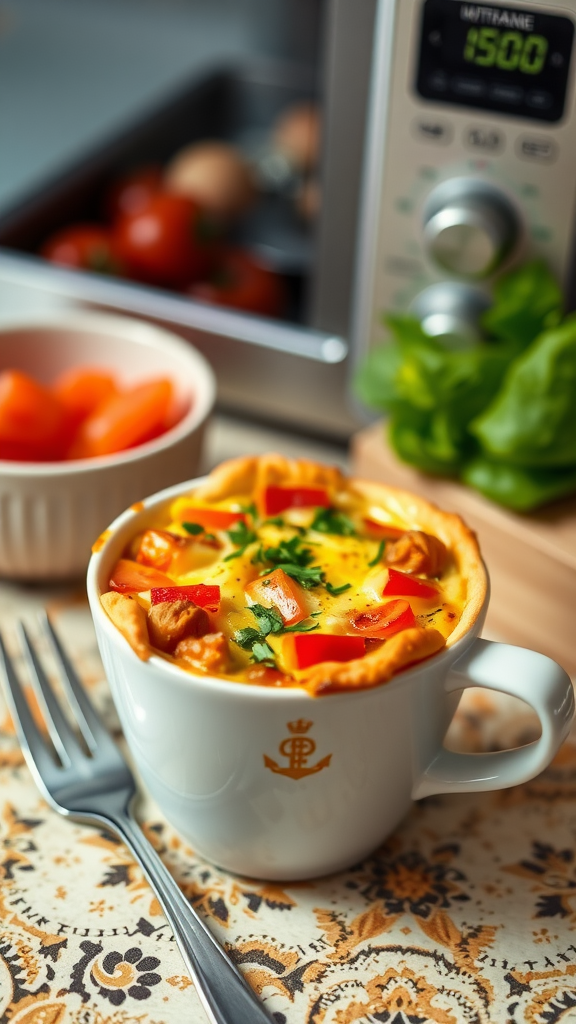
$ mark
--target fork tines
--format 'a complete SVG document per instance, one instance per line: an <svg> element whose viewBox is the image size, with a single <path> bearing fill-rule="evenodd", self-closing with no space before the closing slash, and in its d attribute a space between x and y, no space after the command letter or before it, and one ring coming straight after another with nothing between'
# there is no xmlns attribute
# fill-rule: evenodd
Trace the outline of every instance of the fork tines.
<svg viewBox="0 0 576 1024"><path fill-rule="evenodd" d="M62 766L67 767L86 756L85 747L92 755L97 747L95 736L101 737L105 730L85 692L75 671L47 615L43 612L39 618L42 637L48 640L67 701L79 733L71 726L63 710L24 623L18 623L18 633L33 690L37 698L53 748ZM35 760L40 771L39 757L45 763L46 756L52 758L41 729L35 719L5 644L0 635L0 663L7 686L7 694L23 750Z"/></svg>

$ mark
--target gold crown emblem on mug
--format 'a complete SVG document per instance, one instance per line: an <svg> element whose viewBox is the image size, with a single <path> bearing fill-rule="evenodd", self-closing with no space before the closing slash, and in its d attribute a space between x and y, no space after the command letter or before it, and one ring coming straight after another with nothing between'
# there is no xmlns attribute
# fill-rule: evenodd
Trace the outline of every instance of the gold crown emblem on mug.
<svg viewBox="0 0 576 1024"><path fill-rule="evenodd" d="M267 755L263 755L265 767L276 773L298 780L322 770L330 764L332 754L328 755L312 766L308 767L308 760L310 756L316 749L316 743L312 738L303 736L314 723L303 718L287 723L287 727L292 735L285 738L279 745L279 751L282 756L288 759L288 765L283 767Z"/></svg>
<svg viewBox="0 0 576 1024"><path fill-rule="evenodd" d="M304 734L309 730L313 723L304 719L298 719L297 721L289 722L287 723L289 731L295 734Z"/></svg>

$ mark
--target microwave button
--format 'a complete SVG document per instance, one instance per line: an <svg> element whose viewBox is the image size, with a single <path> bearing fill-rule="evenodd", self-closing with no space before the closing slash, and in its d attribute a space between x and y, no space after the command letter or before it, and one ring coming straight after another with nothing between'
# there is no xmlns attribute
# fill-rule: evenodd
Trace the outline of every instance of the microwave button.
<svg viewBox="0 0 576 1024"><path fill-rule="evenodd" d="M486 84L480 79L461 76L457 76L452 79L452 91L457 95L463 98L467 98L474 99L483 97L486 93Z"/></svg>
<svg viewBox="0 0 576 1024"><path fill-rule="evenodd" d="M428 118L418 117L413 121L413 131L416 137L422 141L444 144L448 144L451 140L452 136L452 128L449 123Z"/></svg>
<svg viewBox="0 0 576 1024"><path fill-rule="evenodd" d="M544 90L530 90L526 96L526 101L527 105L536 110L547 110L553 105L553 98L552 94Z"/></svg>
<svg viewBox="0 0 576 1024"><path fill-rule="evenodd" d="M442 71L438 70L429 74L427 81L428 88L432 91L437 92L447 92L449 85L448 75Z"/></svg>
<svg viewBox="0 0 576 1024"><path fill-rule="evenodd" d="M510 105L518 105L522 103L524 98L524 90L522 87L510 85L506 83L495 83L491 86L489 95L493 101Z"/></svg>
<svg viewBox="0 0 576 1024"><path fill-rule="evenodd" d="M493 153L500 152L504 147L504 137L502 133L496 129L478 126L474 126L465 130L464 137L464 141L467 147Z"/></svg>
<svg viewBox="0 0 576 1024"><path fill-rule="evenodd" d="M552 162L556 159L557 153L557 145L552 139L524 136L519 139L517 145L517 151L519 156L525 159L543 162Z"/></svg>

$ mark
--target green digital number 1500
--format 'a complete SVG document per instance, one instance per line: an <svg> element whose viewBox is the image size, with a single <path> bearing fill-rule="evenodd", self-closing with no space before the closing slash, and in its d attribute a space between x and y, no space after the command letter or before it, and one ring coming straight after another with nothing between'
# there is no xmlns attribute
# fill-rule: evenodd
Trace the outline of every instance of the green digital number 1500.
<svg viewBox="0 0 576 1024"><path fill-rule="evenodd" d="M479 28L471 27L467 34L463 56L466 61L482 67L496 67L504 71L517 71L531 75L538 75L543 69L548 49L548 41L545 36L535 34L525 35L516 31L501 31L495 28L485 27Z"/></svg>

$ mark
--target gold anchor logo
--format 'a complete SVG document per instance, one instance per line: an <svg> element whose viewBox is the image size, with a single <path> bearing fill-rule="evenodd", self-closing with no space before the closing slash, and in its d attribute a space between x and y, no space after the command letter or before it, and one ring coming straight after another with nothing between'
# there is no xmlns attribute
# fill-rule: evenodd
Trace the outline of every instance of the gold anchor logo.
<svg viewBox="0 0 576 1024"><path fill-rule="evenodd" d="M306 767L307 761L316 748L316 744L313 739L305 735L313 724L311 721L300 719L286 724L293 735L283 740L279 746L280 753L289 760L288 766L282 767L266 755L263 755L265 766L274 772L298 780L304 777L318 772L329 765L332 755L328 755L311 767Z"/></svg>

